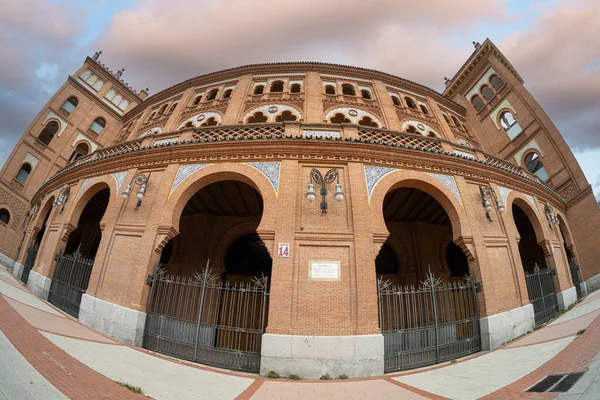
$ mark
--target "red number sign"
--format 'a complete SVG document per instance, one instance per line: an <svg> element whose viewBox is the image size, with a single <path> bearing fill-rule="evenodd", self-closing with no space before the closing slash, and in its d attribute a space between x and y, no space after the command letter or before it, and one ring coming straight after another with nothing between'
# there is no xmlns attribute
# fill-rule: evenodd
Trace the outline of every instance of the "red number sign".
<svg viewBox="0 0 600 400"><path fill-rule="evenodd" d="M288 258L289 256L289 243L279 243L278 250L278 257Z"/></svg>

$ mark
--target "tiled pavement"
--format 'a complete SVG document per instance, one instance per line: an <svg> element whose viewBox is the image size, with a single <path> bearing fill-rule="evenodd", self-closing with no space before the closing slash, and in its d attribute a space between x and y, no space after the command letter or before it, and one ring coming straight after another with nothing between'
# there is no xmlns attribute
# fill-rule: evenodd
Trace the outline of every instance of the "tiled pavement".
<svg viewBox="0 0 600 400"><path fill-rule="evenodd" d="M555 397L555 394L524 394L524 390L548 374L559 372L572 372L590 368L579 383L568 393L559 397L569 399L599 398L600 380L600 329L600 292L593 293L575 308L547 326L496 351L478 354L451 364L440 365L402 374L392 374L378 378L341 381L304 381L270 380L247 374L239 374L171 359L127 346L97 333L33 295L0 266L0 377L0 399L112 399L145 398L129 392L112 381L117 380L141 387L149 397L160 399L190 399L194 398L217 399L356 399L491 398L495 399ZM586 332L577 338L576 332L587 328Z"/></svg>

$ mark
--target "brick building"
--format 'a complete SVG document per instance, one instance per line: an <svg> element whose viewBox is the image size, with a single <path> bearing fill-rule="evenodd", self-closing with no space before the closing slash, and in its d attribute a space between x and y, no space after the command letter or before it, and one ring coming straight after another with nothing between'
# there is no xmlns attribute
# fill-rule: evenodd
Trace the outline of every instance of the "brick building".
<svg viewBox="0 0 600 400"><path fill-rule="evenodd" d="M70 77L34 119L4 165L0 177L0 256L35 293L78 317L81 322L128 343L191 360L234 369L317 377L325 373L365 376L437 362L497 346L524 333L600 285L600 241L593 230L600 225L600 211L588 182L559 131L524 86L524 81L493 43L486 39L447 84L442 94L410 81L378 71L321 63L286 63L243 66L188 79L146 99L146 91L136 92L98 61L98 52Z"/></svg>

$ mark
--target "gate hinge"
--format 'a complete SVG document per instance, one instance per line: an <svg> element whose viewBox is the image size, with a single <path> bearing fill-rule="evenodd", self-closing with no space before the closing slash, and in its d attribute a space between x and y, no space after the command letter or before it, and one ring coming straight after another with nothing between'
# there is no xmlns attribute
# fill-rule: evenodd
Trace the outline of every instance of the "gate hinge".
<svg viewBox="0 0 600 400"><path fill-rule="evenodd" d="M146 284L151 287L153 283L154 279L154 276L152 275L148 275L147 277Z"/></svg>

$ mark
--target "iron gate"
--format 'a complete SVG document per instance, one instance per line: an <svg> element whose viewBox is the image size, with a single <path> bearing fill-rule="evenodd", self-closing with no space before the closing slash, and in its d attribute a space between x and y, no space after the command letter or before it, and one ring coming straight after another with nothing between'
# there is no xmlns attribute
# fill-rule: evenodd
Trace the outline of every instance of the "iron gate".
<svg viewBox="0 0 600 400"><path fill-rule="evenodd" d="M418 287L395 285L388 281L378 280L379 321L384 340L384 371L389 372L414 368L447 361L481 351L481 341L479 321L479 311L476 286L471 275L462 281L444 283L430 272L426 281L421 283Z"/></svg>
<svg viewBox="0 0 600 400"><path fill-rule="evenodd" d="M541 270L536 263L533 272L529 273L525 272L525 276L529 299L534 308L535 324L540 325L553 317L558 311L558 306L553 277L556 271L546 268Z"/></svg>
<svg viewBox="0 0 600 400"><path fill-rule="evenodd" d="M58 254L55 258L57 262L51 283L48 299L48 301L78 319L81 300L82 296L87 289L94 259L84 258L78 248L73 254L66 255Z"/></svg>
<svg viewBox="0 0 600 400"><path fill-rule="evenodd" d="M203 273L188 277L168 275L163 270L159 270L153 280L147 311L143 347L161 353L192 361L235 370L251 372L260 372L261 341L266 325L268 302L268 277L252 278L252 282L235 282L223 281L207 267Z"/></svg>
<svg viewBox="0 0 600 400"><path fill-rule="evenodd" d="M581 281L580 283L579 274L579 266L575 264L570 264L569 266L570 270L574 287L575 285L578 300L582 298Z"/></svg>
<svg viewBox="0 0 600 400"><path fill-rule="evenodd" d="M32 269L38 253L38 249L39 249L38 245L34 245L27 249L27 254L26 259L22 273L20 278L23 283L27 285L29 276Z"/></svg>

